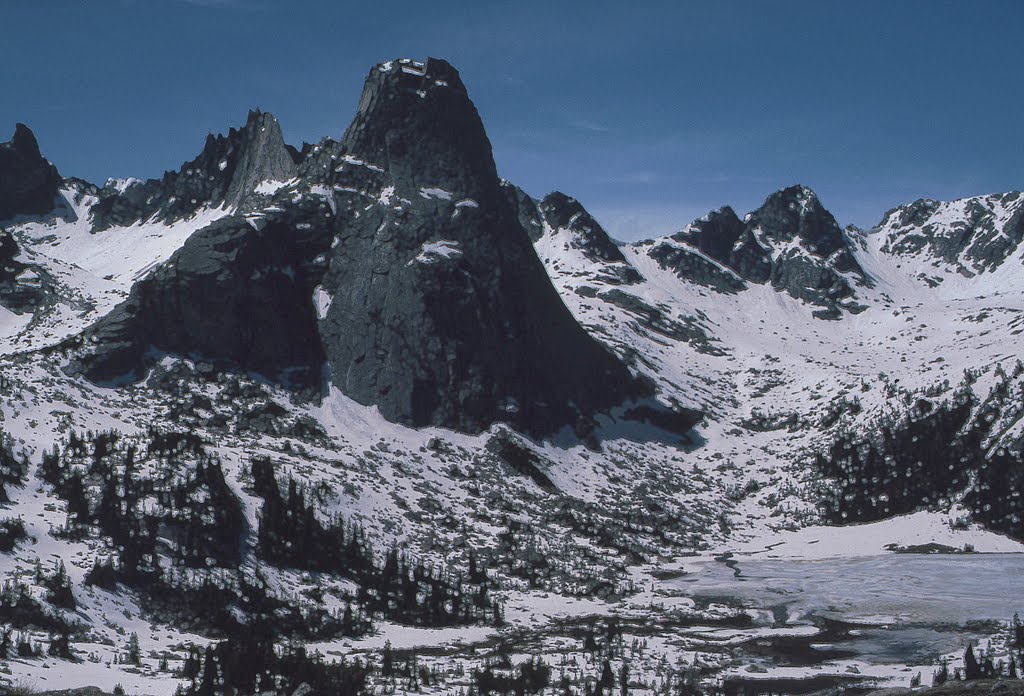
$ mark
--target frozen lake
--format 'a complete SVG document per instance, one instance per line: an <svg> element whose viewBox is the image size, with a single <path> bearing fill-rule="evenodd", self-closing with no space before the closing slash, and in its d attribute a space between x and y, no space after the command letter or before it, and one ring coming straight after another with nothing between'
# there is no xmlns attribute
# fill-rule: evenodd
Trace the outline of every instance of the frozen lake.
<svg viewBox="0 0 1024 696"><path fill-rule="evenodd" d="M667 581L670 586L696 598L737 600L748 607L772 611L777 623L811 623L821 619L878 625L858 630L841 645L869 661L928 660L938 655L963 649L967 641L979 638L977 622L1010 620L1015 612L1024 613L1024 554L981 554L935 555L895 554L880 556L844 559L802 560L760 560L744 557L704 564L695 573Z"/></svg>
<svg viewBox="0 0 1024 696"><path fill-rule="evenodd" d="M808 560L758 560L741 557L726 562L708 562L698 572L670 581L679 589L699 597L733 596L761 608L778 608L787 612L791 620L809 614L850 621L926 624L963 624L969 621L990 620L1007 621L1017 611L1024 612L1024 554L967 554L945 555L892 554L865 558Z"/></svg>

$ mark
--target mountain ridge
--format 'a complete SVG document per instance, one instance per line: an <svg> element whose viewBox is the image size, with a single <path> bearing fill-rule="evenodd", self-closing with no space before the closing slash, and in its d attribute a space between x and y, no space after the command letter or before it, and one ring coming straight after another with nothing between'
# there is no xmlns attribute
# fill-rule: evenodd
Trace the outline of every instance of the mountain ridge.
<svg viewBox="0 0 1024 696"><path fill-rule="evenodd" d="M39 676L158 694L199 696L214 679L250 692L303 675L338 689L470 691L530 690L547 663L510 656L541 653L566 674L558 689L582 693L602 681L736 689L736 677L791 678L796 667L818 687L904 677L931 667L907 661L879 664L837 651L811 671L800 661L823 645L856 643L797 605L692 592L728 559L723 578L749 563L847 565L915 548L1005 553L1024 550L1020 491L1024 412L1022 244L980 254L1007 229L1013 241L1019 200L1008 194L887 216L876 231L843 230L813 192L799 184L773 193L745 219L722 207L670 237L617 245L578 199L557 191L538 200L497 175L485 129L456 71L448 62L400 60L371 67L364 96L346 136L291 149L261 111L164 179L97 187L71 178L58 182L56 208L17 219L0 236L0 304L7 285L24 310L0 309L0 572L0 623L11 627L10 679ZM316 661L316 651L346 659L333 667ZM182 208L166 201L195 191Z"/></svg>
<svg viewBox="0 0 1024 696"><path fill-rule="evenodd" d="M238 144L234 163L220 168L226 175L190 205L228 206L236 212L195 233L164 265L134 285L127 301L88 332L86 353L72 360L69 370L103 381L142 378L153 359L144 359L150 348L229 361L274 379L323 392L321 365L331 383L362 404L375 404L387 418L418 427L442 424L477 432L500 420L542 435L567 425L589 438L594 413L652 395L649 387L578 326L558 298L502 190L483 126L456 71L447 62L431 59L424 63L384 63L370 71L357 113L341 142L323 146L332 168L299 162L298 173L312 169L312 180L297 179L269 192L272 205L254 209L244 202L274 176L292 175L297 169L277 166L286 152L274 117L252 111L245 129L209 139L202 155L160 183L175 201L181 178L198 174L202 180L213 162ZM110 199L101 197L93 212L94 228L103 231ZM128 187L121 197L148 193L155 182ZM286 232L294 227L306 241L297 243ZM290 316L289 322L274 322L272 315ZM273 233L276 244L256 240ZM240 261L254 254L258 265ZM314 147L306 156L321 159Z"/></svg>

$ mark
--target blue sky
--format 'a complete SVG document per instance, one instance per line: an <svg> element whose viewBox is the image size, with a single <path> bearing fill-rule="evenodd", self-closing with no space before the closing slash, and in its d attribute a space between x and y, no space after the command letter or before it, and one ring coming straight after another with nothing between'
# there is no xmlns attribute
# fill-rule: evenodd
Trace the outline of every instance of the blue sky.
<svg viewBox="0 0 1024 696"><path fill-rule="evenodd" d="M730 203L741 213L754 208L772 191L795 182L813 187L842 224L873 225L888 207L920 197L949 198L1024 187L1024 140L1022 136L1024 1L874 1L534 2L263 0L4 0L0 80L0 139L8 138L18 120L34 128L44 152L64 173L100 182L111 176L158 176L198 153L207 134L242 123L250 107L273 111L293 145L341 134L353 115L364 77L373 64L394 57L445 57L459 68L489 132L500 173L537 197L557 188L577 197L616 235L627 240L668 233L711 208Z"/></svg>

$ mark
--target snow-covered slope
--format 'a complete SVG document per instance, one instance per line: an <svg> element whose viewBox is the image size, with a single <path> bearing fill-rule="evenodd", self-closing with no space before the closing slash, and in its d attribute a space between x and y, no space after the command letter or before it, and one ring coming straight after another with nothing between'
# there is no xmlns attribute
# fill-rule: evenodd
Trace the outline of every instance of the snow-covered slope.
<svg viewBox="0 0 1024 696"><path fill-rule="evenodd" d="M1018 367L1024 306L1021 196L1010 194L902 206L871 231L842 230L812 190L798 185L775 193L745 219L722 207L667 238L626 245L614 243L579 201L558 192L538 201L496 176L479 119L447 64L406 60L377 65L347 142L286 149L274 118L254 111L243 129L209 140L198 158L160 180L110 182L103 188L64 179L54 211L5 224L19 248L10 292L38 284L14 310L0 305L0 488L3 492L0 621L13 628L5 680L52 688L90 684L145 693L199 692L211 664L259 662L195 650L249 650L239 637L258 638L288 670L286 642L367 664L366 673L328 673L375 689L480 690L488 678L528 679L540 654L580 692L610 671L643 693L739 679L808 676L808 668L790 666L791 647L851 639L820 617L687 592L686 575L728 559L844 559L916 550L1022 552L1019 455L1024 436L1024 367ZM630 396L535 412L578 415L519 433L507 424L534 393L490 403L489 373L600 392L608 350L629 367ZM831 686L856 677L907 682L921 663L835 657L813 667ZM425 126L447 99L480 137L460 140L459 167L446 165L446 130L434 142ZM138 359L133 378L90 381L80 366L95 351ZM416 392L434 372L483 386L457 398L442 389ZM392 389L405 389L414 429L388 420ZM387 349L419 359L409 383L397 382ZM320 342L352 345L334 379L320 378L333 348ZM471 337L484 322L508 341L488 343L484 361ZM496 352L514 338L544 346L525 357ZM412 123L409 149L393 148L396 131ZM495 229L515 253L492 254ZM447 414L442 428L421 415L431 409ZM383 366L368 379L358 371L374 361ZM569 336L573 341L535 341L536 335ZM372 114L395 123L378 133Z"/></svg>
<svg viewBox="0 0 1024 696"><path fill-rule="evenodd" d="M125 299L132 285L170 257L193 232L232 212L224 208L203 208L188 218L168 222L151 220L96 231L91 217L91 209L98 200L94 188L75 182L69 182L60 192L63 206L56 214L10 227L22 250L20 260L48 273L55 285L53 302L37 308L30 324L18 326L18 331L8 331L3 339L9 350L37 349L55 343L79 332Z"/></svg>
<svg viewBox="0 0 1024 696"><path fill-rule="evenodd" d="M877 231L881 250L895 261L904 274L930 286L956 279L973 279L1004 275L1015 265L1005 263L1014 259L1020 263L1020 243L1024 237L1024 196L1019 192L970 197L946 202L922 199L896 208L886 213ZM990 293L997 290L999 281L993 278L989 282L971 284Z"/></svg>

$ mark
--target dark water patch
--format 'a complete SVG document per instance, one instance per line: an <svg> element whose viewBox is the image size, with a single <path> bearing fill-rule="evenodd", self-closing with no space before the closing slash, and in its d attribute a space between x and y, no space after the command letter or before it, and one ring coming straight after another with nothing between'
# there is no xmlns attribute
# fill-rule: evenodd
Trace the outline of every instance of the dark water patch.
<svg viewBox="0 0 1024 696"><path fill-rule="evenodd" d="M858 693L852 689L860 686L860 693L867 691L864 686L866 679L860 676L832 675L816 675L811 677L801 678L750 678L739 676L731 676L724 679L723 690L726 696L764 696L780 694L810 694L820 692L837 692L845 694Z"/></svg>

